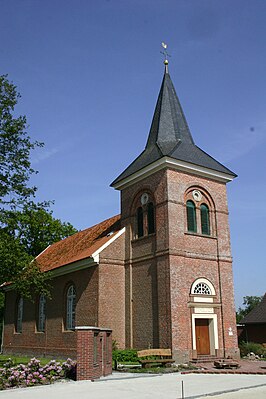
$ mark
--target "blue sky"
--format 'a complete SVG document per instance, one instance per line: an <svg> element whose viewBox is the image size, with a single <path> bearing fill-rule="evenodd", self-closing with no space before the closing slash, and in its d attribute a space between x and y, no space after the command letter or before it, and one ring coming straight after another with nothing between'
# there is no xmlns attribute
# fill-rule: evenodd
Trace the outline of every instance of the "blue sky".
<svg viewBox="0 0 266 399"><path fill-rule="evenodd" d="M262 0L105 0L0 0L1 19L0 30L0 74L7 74L17 86L22 96L16 111L27 116L31 138L45 142L45 147L32 153L32 164L40 173L33 179L39 189L38 200L55 199L54 216L71 223L78 229L86 228L119 212L119 193L108 186L144 148L163 75L163 58L160 53L162 41L166 42L171 55L169 70L196 144L238 174L238 178L228 185L232 249L233 254L236 304L241 305L243 295L262 295L265 291L265 235L266 213L265 203L266 191L265 179L266 117L266 45L266 2Z"/></svg>

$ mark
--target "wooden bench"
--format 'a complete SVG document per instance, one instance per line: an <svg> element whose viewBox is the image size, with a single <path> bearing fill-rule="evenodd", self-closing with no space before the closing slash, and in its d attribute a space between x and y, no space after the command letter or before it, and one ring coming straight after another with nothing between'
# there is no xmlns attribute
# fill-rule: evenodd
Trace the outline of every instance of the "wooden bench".
<svg viewBox="0 0 266 399"><path fill-rule="evenodd" d="M232 359L222 359L214 361L214 365L216 368L225 369L229 369L238 368L240 367L238 362Z"/></svg>
<svg viewBox="0 0 266 399"><path fill-rule="evenodd" d="M168 364L174 363L175 361L172 357L171 349L150 349L148 350L142 350L137 352L138 360L141 364L143 368L146 368L150 366L148 365L155 364L160 364L164 366Z"/></svg>

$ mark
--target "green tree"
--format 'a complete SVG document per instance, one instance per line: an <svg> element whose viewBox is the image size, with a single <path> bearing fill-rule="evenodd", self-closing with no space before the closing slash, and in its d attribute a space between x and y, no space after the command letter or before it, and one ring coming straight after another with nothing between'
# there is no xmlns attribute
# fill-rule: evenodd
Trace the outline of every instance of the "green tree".
<svg viewBox="0 0 266 399"><path fill-rule="evenodd" d="M7 74L0 76L0 206L3 210L3 206L16 207L30 198L36 191L36 187L29 187L29 180L32 174L37 172L31 167L30 154L33 149L38 146L43 146L43 143L37 142L32 142L27 131L27 121L25 116L21 116L15 117L14 110L20 96L15 85L7 80Z"/></svg>
<svg viewBox="0 0 266 399"><path fill-rule="evenodd" d="M239 307L237 312L236 313L236 319L237 323L241 322L242 319L253 309L260 303L263 297L261 296L247 296L243 297L243 303L244 307L243 308Z"/></svg>
<svg viewBox="0 0 266 399"><path fill-rule="evenodd" d="M5 232L14 239L13 240L18 242L24 253L31 257L35 257L41 253L46 247L71 235L78 231L68 222L63 222L59 219L54 218L51 210L48 209L42 204L29 203L24 206L22 210L5 211L6 224L5 222Z"/></svg>
<svg viewBox="0 0 266 399"><path fill-rule="evenodd" d="M47 276L40 272L34 258L37 255L49 245L77 231L68 223L63 223L59 220L53 218L52 213L49 209L51 202L35 203L34 198L37 188L30 186L30 178L36 171L32 168L30 160L31 151L38 146L43 146L41 142L32 142L27 130L27 121L25 116L15 116L15 107L20 97L15 85L7 79L7 75L1 75L0 80L0 286L5 283L12 282L14 288L24 296L30 298L36 292L42 292L48 294L46 282Z"/></svg>
<svg viewBox="0 0 266 399"><path fill-rule="evenodd" d="M46 282L47 274L40 273L34 258L50 245L58 241L73 234L78 231L69 223L62 222L58 219L53 218L52 211L46 209L40 204L29 203L24 206L22 210L13 210L2 212L2 227L0 230L0 284L7 282L12 282L15 288L22 295L29 298L36 292L42 292L48 295Z"/></svg>

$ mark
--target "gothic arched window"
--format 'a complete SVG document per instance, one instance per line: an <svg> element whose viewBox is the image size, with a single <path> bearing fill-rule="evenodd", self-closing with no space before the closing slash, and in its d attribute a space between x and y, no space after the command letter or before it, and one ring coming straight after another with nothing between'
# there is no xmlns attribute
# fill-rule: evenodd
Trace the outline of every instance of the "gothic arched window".
<svg viewBox="0 0 266 399"><path fill-rule="evenodd" d="M210 225L209 210L208 206L205 204L201 204L200 208L201 222L201 230L202 234L209 235L210 235Z"/></svg>
<svg viewBox="0 0 266 399"><path fill-rule="evenodd" d="M17 302L17 309L16 326L16 332L18 333L22 333L22 328L23 310L23 299L24 298L20 297Z"/></svg>
<svg viewBox="0 0 266 399"><path fill-rule="evenodd" d="M148 202L147 211L148 229L148 234L151 234L155 232L155 225L154 210L154 206L152 202L150 202L149 204Z"/></svg>
<svg viewBox="0 0 266 399"><path fill-rule="evenodd" d="M44 295L42 293L39 298L38 318L37 331L40 332L44 332L45 330L46 311L46 299Z"/></svg>
<svg viewBox="0 0 266 399"><path fill-rule="evenodd" d="M142 207L139 207L137 210L137 234L138 238L143 236L144 234L144 226L143 215L143 211Z"/></svg>
<svg viewBox="0 0 266 399"><path fill-rule="evenodd" d="M70 285L67 291L66 300L66 329L69 330L74 330L75 328L75 319L76 299L76 291L74 285Z"/></svg>
<svg viewBox="0 0 266 399"><path fill-rule="evenodd" d="M190 200L188 200L186 204L187 216L187 230L190 232L197 232L196 213L196 208L194 202Z"/></svg>

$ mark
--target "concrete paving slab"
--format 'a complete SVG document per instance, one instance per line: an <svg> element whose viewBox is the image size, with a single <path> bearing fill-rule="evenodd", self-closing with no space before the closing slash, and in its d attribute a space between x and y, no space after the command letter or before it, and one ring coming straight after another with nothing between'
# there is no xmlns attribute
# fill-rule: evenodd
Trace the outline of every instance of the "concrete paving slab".
<svg viewBox="0 0 266 399"><path fill-rule="evenodd" d="M265 399L266 397L266 386L261 386L263 387L259 387L247 389L243 389L236 391L222 394L213 396L214 395L201 397L203 399L250 399L254 398L259 399Z"/></svg>
<svg viewBox="0 0 266 399"><path fill-rule="evenodd" d="M183 375L178 373L159 375L120 373L114 373L113 375L93 382L89 381L73 382L58 382L52 385L9 390L0 392L0 399L56 399L60 398L67 399L86 399L90 398L97 399L116 399L120 398L131 399L181 399L181 385L183 380L185 399L204 398L206 399L207 395L216 395L220 394L221 398L230 398L230 396L221 396L221 395L228 395L231 390L232 395L240 395L231 397L233 398L253 398L260 399L259 394L263 393L265 399L266 385L266 377L259 375L199 375L195 374ZM252 391L256 392L254 397ZM242 396L249 393L249 396ZM249 388L244 391L243 388Z"/></svg>

